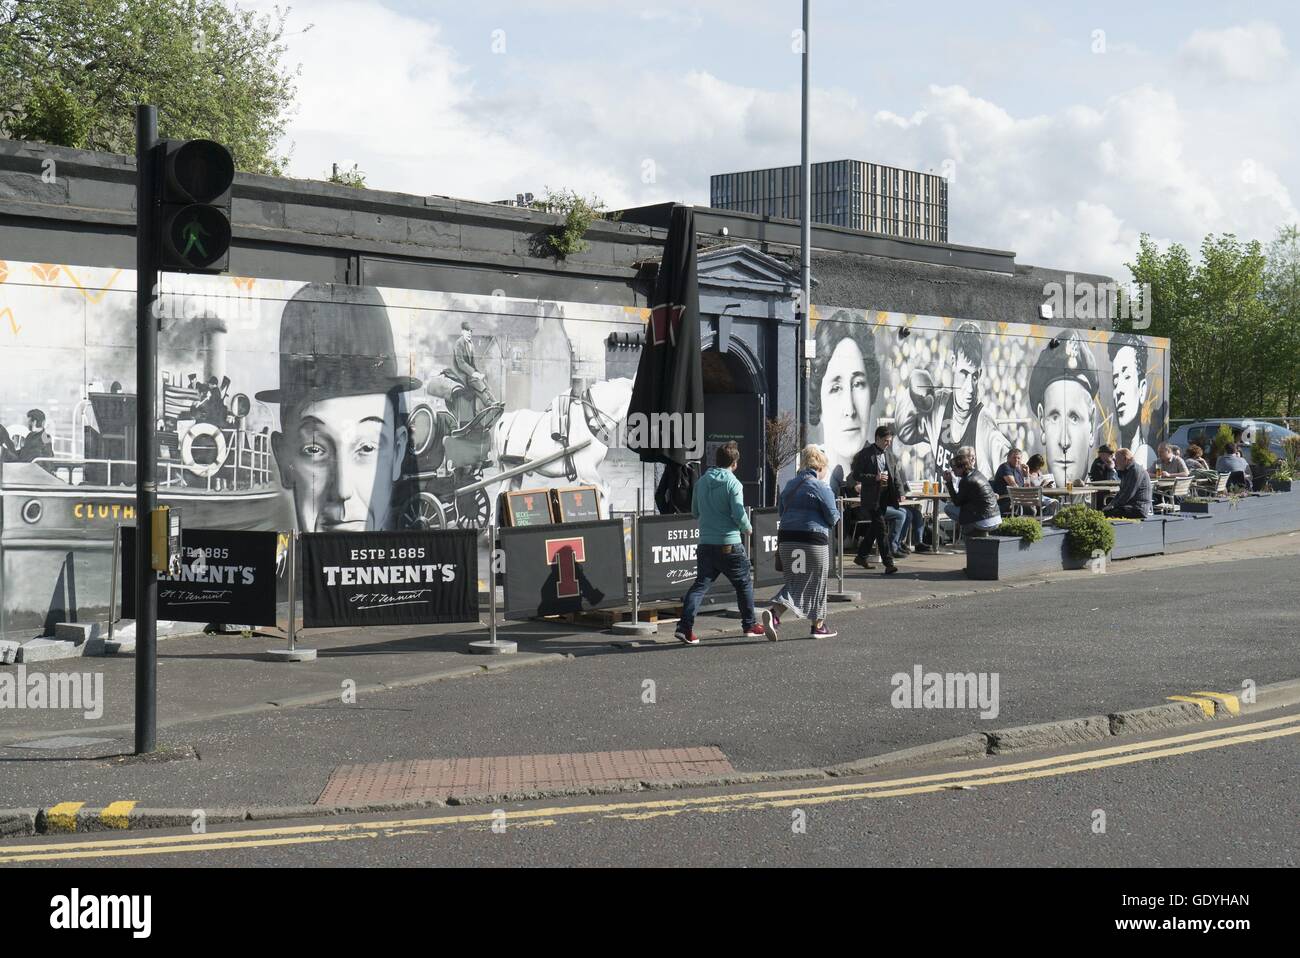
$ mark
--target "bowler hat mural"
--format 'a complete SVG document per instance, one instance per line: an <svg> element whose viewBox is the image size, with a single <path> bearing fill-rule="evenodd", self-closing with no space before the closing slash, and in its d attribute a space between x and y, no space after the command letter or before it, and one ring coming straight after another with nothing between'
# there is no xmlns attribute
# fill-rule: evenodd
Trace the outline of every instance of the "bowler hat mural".
<svg viewBox="0 0 1300 958"><path fill-rule="evenodd" d="M641 311L583 304L230 277L164 277L160 302L158 483L160 501L179 509L187 527L321 531L486 527L499 488L597 484L606 510L632 508L636 487L654 488L636 456L605 444L625 414L637 356L606 347L610 331L636 332L645 321ZM0 440L0 572L0 631L37 634L48 615L102 615L108 604L108 569L114 525L135 522L134 275L125 271L9 262L0 289L0 313L14 316L16 332L0 351L0 421L10 441ZM46 419L39 433L28 414L36 405Z"/></svg>

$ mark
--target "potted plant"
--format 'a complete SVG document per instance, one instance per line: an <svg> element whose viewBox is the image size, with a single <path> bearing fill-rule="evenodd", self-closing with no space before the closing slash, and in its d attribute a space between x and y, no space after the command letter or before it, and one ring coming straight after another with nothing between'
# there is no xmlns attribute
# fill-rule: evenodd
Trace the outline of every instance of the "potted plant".
<svg viewBox="0 0 1300 958"><path fill-rule="evenodd" d="M1291 465L1285 461L1281 461L1274 469L1268 480L1268 487L1276 492L1292 492L1293 471Z"/></svg>
<svg viewBox="0 0 1300 958"><path fill-rule="evenodd" d="M1280 458L1272 451L1268 430L1261 426L1257 428L1254 443L1251 448L1251 461L1252 483L1255 488L1262 488L1273 474Z"/></svg>
<svg viewBox="0 0 1300 958"><path fill-rule="evenodd" d="M1086 560L1096 556L1109 554L1115 545L1115 531L1102 512L1083 504L1075 504L1060 509L1053 520L1054 526L1067 530L1067 546L1072 557L1078 560Z"/></svg>
<svg viewBox="0 0 1300 958"><path fill-rule="evenodd" d="M992 533L997 536L1008 537L1018 537L1024 542L1030 544L1041 541L1043 537L1042 525L1040 521L1031 517L1010 517L1003 519L1001 525Z"/></svg>

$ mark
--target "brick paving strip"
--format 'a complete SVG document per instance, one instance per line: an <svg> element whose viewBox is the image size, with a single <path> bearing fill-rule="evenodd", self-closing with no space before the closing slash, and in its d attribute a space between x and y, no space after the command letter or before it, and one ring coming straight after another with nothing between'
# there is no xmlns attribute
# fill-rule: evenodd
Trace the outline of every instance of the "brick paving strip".
<svg viewBox="0 0 1300 958"><path fill-rule="evenodd" d="M335 768L316 805L347 805L400 800L443 799L453 795L483 795L644 781L668 781L733 773L733 766L718 747L699 747L401 761L345 765Z"/></svg>

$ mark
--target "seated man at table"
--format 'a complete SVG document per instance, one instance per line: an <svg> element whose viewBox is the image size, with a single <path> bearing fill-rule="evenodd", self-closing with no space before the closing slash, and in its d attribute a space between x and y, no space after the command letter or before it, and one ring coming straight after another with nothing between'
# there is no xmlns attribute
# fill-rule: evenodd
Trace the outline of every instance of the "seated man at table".
<svg viewBox="0 0 1300 958"><path fill-rule="evenodd" d="M1189 474L1189 470L1185 461L1176 454L1176 450L1169 443L1161 442L1157 448L1157 456L1150 468L1150 474L1154 477L1158 468L1164 477L1184 476Z"/></svg>
<svg viewBox="0 0 1300 958"><path fill-rule="evenodd" d="M904 557L911 551L923 552L930 551L923 544L924 520L919 508L915 503L905 503L900 500L898 506L885 509L891 523L891 542L896 559ZM900 490L906 490L909 480L906 470L898 459L890 457L893 473L897 475Z"/></svg>
<svg viewBox="0 0 1300 958"><path fill-rule="evenodd" d="M1109 518L1143 519L1152 515L1152 488L1150 478L1145 470L1137 466L1130 449L1122 448L1116 452L1116 462L1120 479L1119 489L1103 513Z"/></svg>
<svg viewBox="0 0 1300 958"><path fill-rule="evenodd" d="M1114 481L1119 478L1115 468L1114 451L1107 445L1103 444L1099 447L1097 456L1090 468L1088 478L1090 482L1107 481Z"/></svg>
<svg viewBox="0 0 1300 958"><path fill-rule="evenodd" d="M1237 443L1229 442L1224 448L1224 453L1218 458L1215 468L1219 474L1230 474L1229 487L1243 488L1249 491L1252 487L1252 474L1250 465L1240 453ZM1237 479L1238 474L1241 478Z"/></svg>
<svg viewBox="0 0 1300 958"><path fill-rule="evenodd" d="M953 457L950 470L945 470L944 475L950 500L944 507L944 511L967 537L984 536L1001 524L1002 519L996 494L988 480L975 467L975 449L963 445ZM954 475L960 479L960 486L954 486Z"/></svg>
<svg viewBox="0 0 1300 958"><path fill-rule="evenodd" d="M1018 448L1012 447L1008 452L1005 461L998 468L991 483L992 487L999 497L999 505L1003 515L1009 514L1009 499L1007 490L1008 486L1023 486L1027 471L1022 462L1023 452Z"/></svg>

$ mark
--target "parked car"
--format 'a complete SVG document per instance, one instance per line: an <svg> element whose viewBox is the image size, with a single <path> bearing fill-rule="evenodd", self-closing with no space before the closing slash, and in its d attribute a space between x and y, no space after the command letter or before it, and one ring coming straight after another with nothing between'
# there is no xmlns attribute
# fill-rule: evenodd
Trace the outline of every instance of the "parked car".
<svg viewBox="0 0 1300 958"><path fill-rule="evenodd" d="M1209 459L1214 438L1222 423L1227 423L1241 443L1245 445L1247 455L1254 439L1254 430L1266 429L1270 444L1276 453L1279 441L1298 434L1276 423L1244 419L1223 419L1185 424L1174 431L1167 441L1185 451L1188 444L1194 442L1201 446Z"/></svg>

